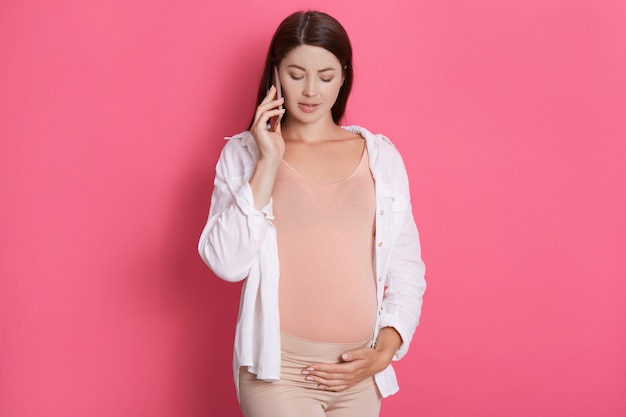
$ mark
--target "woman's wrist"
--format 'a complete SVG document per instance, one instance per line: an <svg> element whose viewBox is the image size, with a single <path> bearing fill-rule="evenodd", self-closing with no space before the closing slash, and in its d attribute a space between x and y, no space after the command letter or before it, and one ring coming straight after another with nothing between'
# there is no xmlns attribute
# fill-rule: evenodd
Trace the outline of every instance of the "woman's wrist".
<svg viewBox="0 0 626 417"><path fill-rule="evenodd" d="M263 169L267 169L271 171L277 171L280 164L282 160L282 157L277 155L275 157L274 155L270 156L265 155L261 155L256 164L257 169L261 168Z"/></svg>
<svg viewBox="0 0 626 417"><path fill-rule="evenodd" d="M402 343L402 339L399 333L393 327L385 327L380 330L374 349L378 354L378 359L380 371L384 370L391 362L396 352L400 347Z"/></svg>
<svg viewBox="0 0 626 417"><path fill-rule="evenodd" d="M255 206L259 210L268 204L270 200L275 180L280 163L280 159L276 160L273 158L262 158L257 161L255 171L249 181L250 186L252 190Z"/></svg>

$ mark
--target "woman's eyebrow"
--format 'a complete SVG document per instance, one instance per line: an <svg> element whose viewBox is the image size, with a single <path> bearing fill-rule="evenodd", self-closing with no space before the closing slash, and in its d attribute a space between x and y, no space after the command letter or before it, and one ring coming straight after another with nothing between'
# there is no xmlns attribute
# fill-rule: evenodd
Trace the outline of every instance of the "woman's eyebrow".
<svg viewBox="0 0 626 417"><path fill-rule="evenodd" d="M293 64L289 65L288 64L288 68L295 68L306 72L306 69L300 66ZM318 73L323 72L332 71L336 71L336 68L328 67L329 68L325 68L318 70Z"/></svg>

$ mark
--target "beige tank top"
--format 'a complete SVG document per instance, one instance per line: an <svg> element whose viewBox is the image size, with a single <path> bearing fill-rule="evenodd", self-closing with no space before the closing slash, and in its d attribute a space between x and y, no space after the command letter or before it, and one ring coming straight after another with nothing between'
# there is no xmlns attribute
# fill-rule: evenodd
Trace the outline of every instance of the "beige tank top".
<svg viewBox="0 0 626 417"><path fill-rule="evenodd" d="M347 179L334 184L321 184L315 183L302 176L285 161L281 164L273 190L274 223L277 229L280 270L279 299L281 331L312 340L328 342L356 342L367 340L372 334L375 325L377 305L374 265L375 195L374 182L368 164L367 154L364 150L360 163Z"/></svg>

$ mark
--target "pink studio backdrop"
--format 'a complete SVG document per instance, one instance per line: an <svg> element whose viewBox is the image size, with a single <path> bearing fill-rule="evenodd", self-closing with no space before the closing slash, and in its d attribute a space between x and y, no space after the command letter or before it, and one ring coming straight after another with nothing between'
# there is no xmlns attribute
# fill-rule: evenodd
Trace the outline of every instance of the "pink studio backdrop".
<svg viewBox="0 0 626 417"><path fill-rule="evenodd" d="M274 28L285 15L300 8L320 8L338 17L350 32L355 48L356 83L346 123L363 125L392 138L405 157L412 183L414 212L420 228L429 284L421 325L409 355L396 366L402 391L384 402L382 416L467 417L586 416L621 417L626 416L626 121L626 6L622 0L438 1L297 1L157 2L134 0L100 2L5 0L0 6L0 415L9 417L140 416L152 417L239 416L231 376L231 352L240 286L218 281L196 255L196 241L206 218L214 171L223 137L246 129L265 51Z"/></svg>

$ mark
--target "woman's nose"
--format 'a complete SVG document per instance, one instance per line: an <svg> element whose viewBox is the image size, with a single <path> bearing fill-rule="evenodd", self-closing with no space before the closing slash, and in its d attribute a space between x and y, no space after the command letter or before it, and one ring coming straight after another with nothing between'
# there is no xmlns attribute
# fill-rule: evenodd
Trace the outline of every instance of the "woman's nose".
<svg viewBox="0 0 626 417"><path fill-rule="evenodd" d="M316 95L316 91L315 82L314 80L307 80L303 91L303 95L309 97L314 96Z"/></svg>

